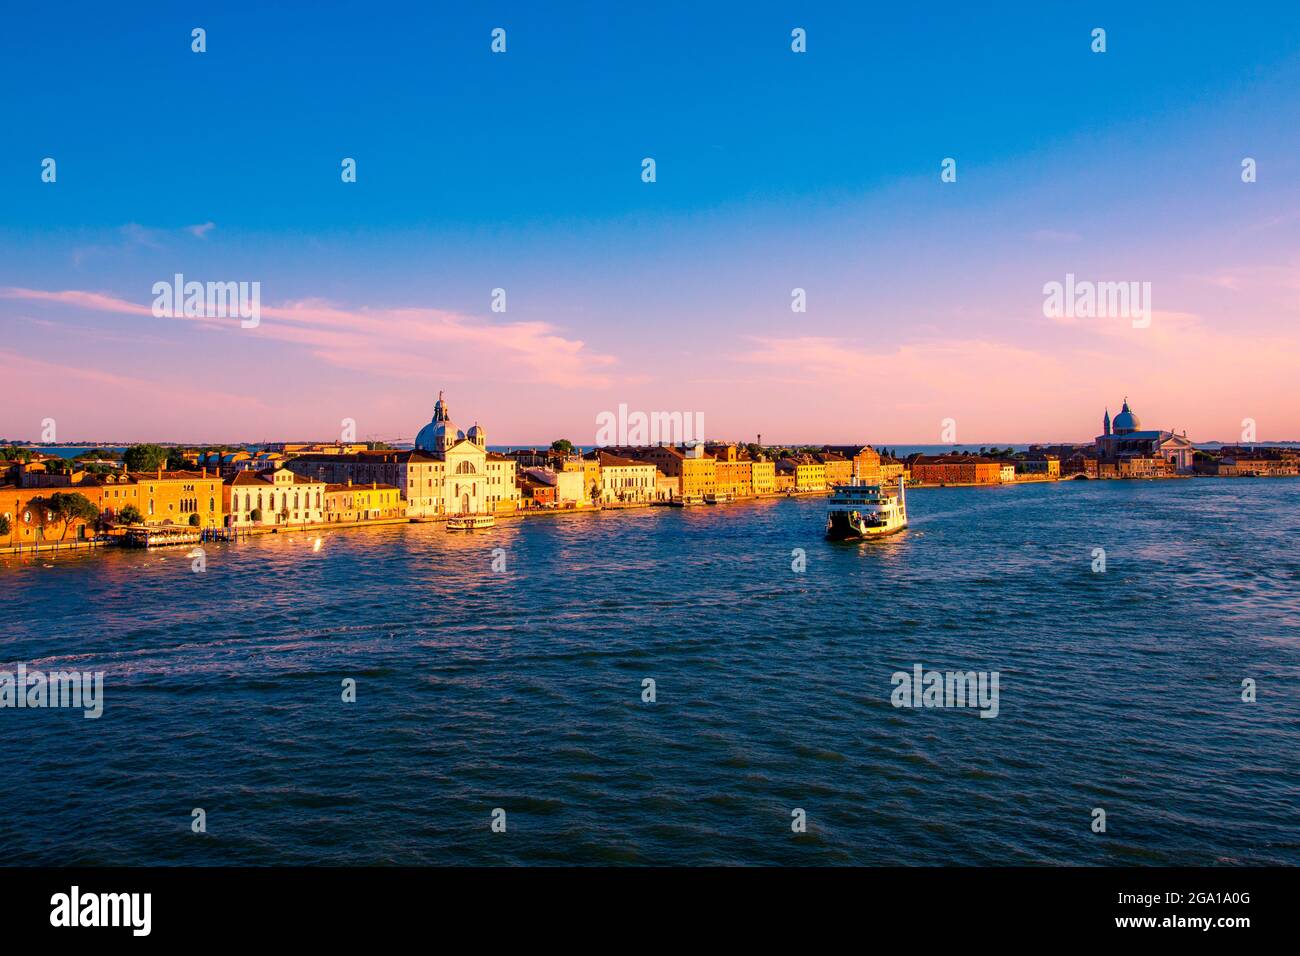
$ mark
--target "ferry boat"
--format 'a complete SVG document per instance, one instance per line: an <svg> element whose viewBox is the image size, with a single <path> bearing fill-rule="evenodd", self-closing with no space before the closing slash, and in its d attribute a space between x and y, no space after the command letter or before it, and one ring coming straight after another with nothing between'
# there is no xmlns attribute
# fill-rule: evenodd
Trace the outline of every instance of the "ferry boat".
<svg viewBox="0 0 1300 956"><path fill-rule="evenodd" d="M673 498L669 501L669 505L673 507L689 507L698 505L703 503L705 499L701 496L691 495L689 496L678 496Z"/></svg>
<svg viewBox="0 0 1300 956"><path fill-rule="evenodd" d="M447 516L446 531L469 531L486 529L494 527L495 519L493 515L487 514L460 514Z"/></svg>
<svg viewBox="0 0 1300 956"><path fill-rule="evenodd" d="M705 503L712 505L724 503L730 503L733 499L731 495L726 493L709 494L704 496Z"/></svg>
<svg viewBox="0 0 1300 956"><path fill-rule="evenodd" d="M904 482L900 477L896 494L886 491L881 485L861 483L855 474L854 482L836 487L829 501L826 537L832 540L845 540L886 536L906 528L907 522Z"/></svg>

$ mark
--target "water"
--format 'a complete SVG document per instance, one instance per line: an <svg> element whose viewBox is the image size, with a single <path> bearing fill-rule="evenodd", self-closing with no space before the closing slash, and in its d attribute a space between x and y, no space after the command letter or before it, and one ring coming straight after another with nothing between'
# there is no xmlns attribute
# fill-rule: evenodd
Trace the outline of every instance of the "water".
<svg viewBox="0 0 1300 956"><path fill-rule="evenodd" d="M822 498L530 519L466 537L427 524L330 533L275 536L208 548L207 573L193 573L182 549L0 560L7 619L0 645L3 666L107 671L105 715L94 721L68 710L0 710L0 834L7 864L576 863L1142 864L1300 863L1300 561L1295 548L1300 480L1086 482L912 492L913 528L884 542L824 543ZM1000 716L981 720L975 710L906 710L890 706L891 673L916 665L1001 672ZM206 810L208 834L190 833L192 808ZM808 812L808 834L790 832L794 807ZM1093 548L1106 548L1108 573L1091 573ZM1107 833L1090 832L1093 807L1107 810ZM342 704L340 682L357 680L357 703ZM806 549L807 573L791 572L792 548ZM1258 702L1241 702L1244 677L1258 681ZM506 834L488 828L495 807L507 810ZM645 677L657 681L657 703L640 701ZM493 548L504 548L507 572L492 572Z"/></svg>

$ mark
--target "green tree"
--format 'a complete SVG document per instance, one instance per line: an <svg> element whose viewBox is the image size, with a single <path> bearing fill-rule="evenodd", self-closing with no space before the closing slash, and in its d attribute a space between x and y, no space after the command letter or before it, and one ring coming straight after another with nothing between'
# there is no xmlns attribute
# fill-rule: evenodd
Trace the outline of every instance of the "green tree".
<svg viewBox="0 0 1300 956"><path fill-rule="evenodd" d="M0 514L0 536L8 536L11 532L12 528L10 519L6 516Z"/></svg>
<svg viewBox="0 0 1300 956"><path fill-rule="evenodd" d="M124 465L127 470L136 472L153 471L168 461L168 450L157 444L136 444L127 448L123 455Z"/></svg>
<svg viewBox="0 0 1300 956"><path fill-rule="evenodd" d="M142 523L143 517L141 513L135 505L126 505L119 511L119 521L124 524L131 525Z"/></svg>
<svg viewBox="0 0 1300 956"><path fill-rule="evenodd" d="M60 541L64 540L71 525L78 520L89 524L99 517L99 508L84 495L77 492L56 492L49 498L49 510L56 521L62 522L63 528Z"/></svg>
<svg viewBox="0 0 1300 956"><path fill-rule="evenodd" d="M181 449L176 448L172 448L167 451L165 466L166 470L182 470L189 467L189 463L182 453Z"/></svg>
<svg viewBox="0 0 1300 956"><path fill-rule="evenodd" d="M567 439L562 438L556 440L551 443L551 449L562 454L567 455L571 454L574 448L572 442Z"/></svg>
<svg viewBox="0 0 1300 956"><path fill-rule="evenodd" d="M189 525L193 527L199 527L201 523L200 516L196 513L192 513L188 520Z"/></svg>
<svg viewBox="0 0 1300 956"><path fill-rule="evenodd" d="M260 523L262 519L262 512L261 508L254 508L250 513L250 520L254 523Z"/></svg>

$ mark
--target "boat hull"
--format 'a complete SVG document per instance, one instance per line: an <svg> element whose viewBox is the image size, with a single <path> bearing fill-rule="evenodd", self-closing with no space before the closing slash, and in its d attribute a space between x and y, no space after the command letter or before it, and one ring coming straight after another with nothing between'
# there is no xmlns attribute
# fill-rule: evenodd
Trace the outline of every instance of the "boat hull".
<svg viewBox="0 0 1300 956"><path fill-rule="evenodd" d="M494 517L490 515L457 515L448 517L445 528L449 531L464 531L485 530L493 527L495 523Z"/></svg>
<svg viewBox="0 0 1300 956"><path fill-rule="evenodd" d="M855 521L848 512L832 512L828 518L826 536L828 540L854 540L883 537L904 530L907 526L905 521L895 525L869 525L859 520Z"/></svg>

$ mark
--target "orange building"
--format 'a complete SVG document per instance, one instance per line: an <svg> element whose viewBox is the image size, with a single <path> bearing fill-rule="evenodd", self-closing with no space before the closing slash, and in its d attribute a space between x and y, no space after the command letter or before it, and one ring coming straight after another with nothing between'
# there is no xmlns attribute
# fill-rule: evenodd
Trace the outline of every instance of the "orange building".
<svg viewBox="0 0 1300 956"><path fill-rule="evenodd" d="M127 477L135 483L138 494L135 503L146 525L191 525L209 528L221 527L224 523L223 483L220 477L204 468L199 471L165 471L160 468L154 473L132 473Z"/></svg>
<svg viewBox="0 0 1300 956"><path fill-rule="evenodd" d="M702 498L716 493L716 459L705 454L702 446L692 446L684 451L672 446L635 446L603 449L608 452L619 456L653 464L665 475L678 480L678 495L687 498Z"/></svg>
<svg viewBox="0 0 1300 956"><path fill-rule="evenodd" d="M8 526L8 532L0 535L0 547L17 547L42 546L87 539L94 535L94 521L74 520L66 526L51 510L50 498L57 493L80 493L97 506L97 489L93 487L34 487L24 488L8 485L0 488L0 515Z"/></svg>
<svg viewBox="0 0 1300 956"><path fill-rule="evenodd" d="M961 454L949 454L941 456L914 455L910 459L911 481L920 484L997 484L1002 482L1001 471L1002 463L996 460L978 456Z"/></svg>
<svg viewBox="0 0 1300 956"><path fill-rule="evenodd" d="M852 480L853 472L853 461L837 452L825 452L814 457L824 466L824 479L826 487L832 487L843 484L847 484Z"/></svg>
<svg viewBox="0 0 1300 956"><path fill-rule="evenodd" d="M745 498L752 497L754 493L752 479L752 463L747 455L741 455L734 444L718 444L705 447L706 454L714 457L715 467L714 489L716 495L734 498Z"/></svg>

